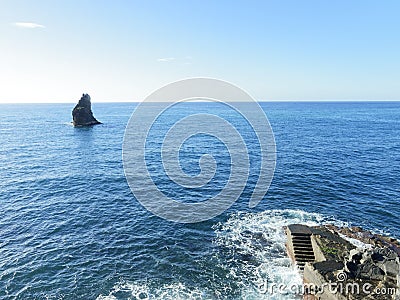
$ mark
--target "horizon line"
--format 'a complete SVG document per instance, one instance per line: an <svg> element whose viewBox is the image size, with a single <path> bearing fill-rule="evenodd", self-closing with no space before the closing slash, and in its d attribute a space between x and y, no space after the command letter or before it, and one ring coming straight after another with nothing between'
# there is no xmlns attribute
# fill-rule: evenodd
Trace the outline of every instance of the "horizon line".
<svg viewBox="0 0 400 300"><path fill-rule="evenodd" d="M274 99L268 100L255 100L260 103L283 102L288 102L293 103L300 102L298 103L305 102L400 102L400 99L392 99L388 100L382 99L319 99L313 100L301 99L288 99L284 100ZM0 105L3 104L75 104L78 102L74 101L75 102L70 101L44 102L38 101L40 102L21 102L17 101L17 102L0 101ZM144 100L139 101L123 100L111 101L113 100L101 100L99 101L92 101L92 105L94 103L140 103ZM197 100L195 101L188 101L191 102L210 102L205 100ZM152 101L152 103L160 103L164 101ZM235 102L241 102L239 101L232 101ZM241 101L244 102L250 102L248 101Z"/></svg>

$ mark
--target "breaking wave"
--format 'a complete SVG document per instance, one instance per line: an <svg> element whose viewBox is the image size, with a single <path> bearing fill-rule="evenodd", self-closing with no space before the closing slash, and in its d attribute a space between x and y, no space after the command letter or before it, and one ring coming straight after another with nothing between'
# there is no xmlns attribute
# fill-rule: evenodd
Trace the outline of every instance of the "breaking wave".
<svg viewBox="0 0 400 300"><path fill-rule="evenodd" d="M232 214L227 221L218 223L213 226L215 234L214 245L216 249L211 258L216 260L215 273L225 272L224 282L214 283L210 278L210 284L208 288L193 286L182 281L159 285L154 282L121 282L115 285L108 295L100 295L96 300L111 299L241 299L298 299L302 298L296 291L285 293L266 293L266 286L283 284L289 286L302 286L302 279L298 270L291 262L287 255L285 246L286 238L283 228L290 224L297 223L313 226L328 223L332 223L339 226L348 225L317 213L310 213L299 210L269 210L258 213L247 213L241 212Z"/></svg>

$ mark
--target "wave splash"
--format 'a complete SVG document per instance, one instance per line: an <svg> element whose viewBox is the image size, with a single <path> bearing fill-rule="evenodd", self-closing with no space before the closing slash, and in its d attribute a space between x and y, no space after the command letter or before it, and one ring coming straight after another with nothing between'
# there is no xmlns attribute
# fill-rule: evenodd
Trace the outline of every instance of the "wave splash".
<svg viewBox="0 0 400 300"><path fill-rule="evenodd" d="M122 282L115 285L109 295L101 295L96 298L96 300L106 300L129 299L149 299L184 300L188 300L203 299L203 294L200 290L186 287L184 284L180 283L167 284L157 288L151 288L148 283L136 283Z"/></svg>
<svg viewBox="0 0 400 300"><path fill-rule="evenodd" d="M226 250L228 256L233 263L230 266L230 273L232 277L242 282L242 286L239 298L250 299L295 299L299 297L299 294L289 292L286 294L277 293L273 294L266 293L266 287L274 285L302 286L302 278L297 268L293 265L287 256L285 244L286 238L283 227L295 223L305 224L312 226L322 224L329 220L318 213L310 213L299 210L269 210L258 213L237 213L231 216L226 222L215 225L216 239L217 244ZM335 220L328 221L337 223Z"/></svg>
<svg viewBox="0 0 400 300"><path fill-rule="evenodd" d="M212 287L212 278L210 278L210 288L204 288L188 286L183 282L177 282L158 286L149 282L142 283L138 282L131 283L123 282L116 284L108 295L100 295L96 300L137 299L265 299L301 299L301 295L295 292L267 294L262 287L282 284L289 286L302 286L302 278L297 268L293 265L287 256L285 247L286 237L282 227L295 223L312 226L330 223L340 226L348 225L333 218L329 218L317 213L311 213L300 210L267 210L259 213L247 213L241 212L232 214L226 222L217 223L213 227L216 236L214 242L218 252L212 257L217 259L218 263L215 268L223 269L226 274L226 282L218 285L218 290Z"/></svg>

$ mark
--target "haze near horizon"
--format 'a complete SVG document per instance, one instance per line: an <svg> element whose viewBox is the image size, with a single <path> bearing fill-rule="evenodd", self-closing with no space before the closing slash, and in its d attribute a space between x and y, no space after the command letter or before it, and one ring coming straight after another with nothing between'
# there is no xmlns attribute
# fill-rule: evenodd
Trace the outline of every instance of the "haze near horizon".
<svg viewBox="0 0 400 300"><path fill-rule="evenodd" d="M140 101L156 89L177 80L194 77L210 77L228 81L246 90L257 100L400 100L400 95L400 43L399 38L400 20L398 14L400 3L396 1L337 1L333 2L311 1L258 1L254 2L202 1L146 1L113 2L101 1L8 1L0 3L0 66L1 81L0 102L76 102L82 93L89 93L94 102Z"/></svg>

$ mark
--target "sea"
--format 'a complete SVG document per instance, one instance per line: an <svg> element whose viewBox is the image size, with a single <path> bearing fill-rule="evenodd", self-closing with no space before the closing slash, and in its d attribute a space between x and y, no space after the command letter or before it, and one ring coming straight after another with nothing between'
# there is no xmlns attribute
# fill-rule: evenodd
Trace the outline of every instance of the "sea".
<svg viewBox="0 0 400 300"><path fill-rule="evenodd" d="M73 104L0 104L0 299L301 299L301 293L294 290L271 292L266 288L279 283L288 286L301 286L301 276L286 254L284 226L294 223L314 225L330 223L342 226L359 226L374 232L400 238L400 102L259 102L273 129L276 146L276 169L269 189L256 207L250 209L249 201L260 171L260 147L250 124L237 111L231 112L229 107L207 102L184 103L173 107L157 120L157 126L153 126L146 142L146 163L154 183L162 192L183 202L204 201L218 193L229 179L230 152L220 140L207 135L193 136L181 146L178 164L187 175L200 173L199 160L203 154L211 154L216 162L215 175L204 188L198 187L192 192L173 181L163 169L161 150L166 128L187 115L203 112L224 117L242 135L250 154L249 176L244 189L232 206L222 213L205 221L194 223L180 223L162 218L147 210L131 191L125 176L122 152L125 130L131 115L138 103L92 103L94 114L104 124L86 128L74 128L71 124Z"/></svg>

